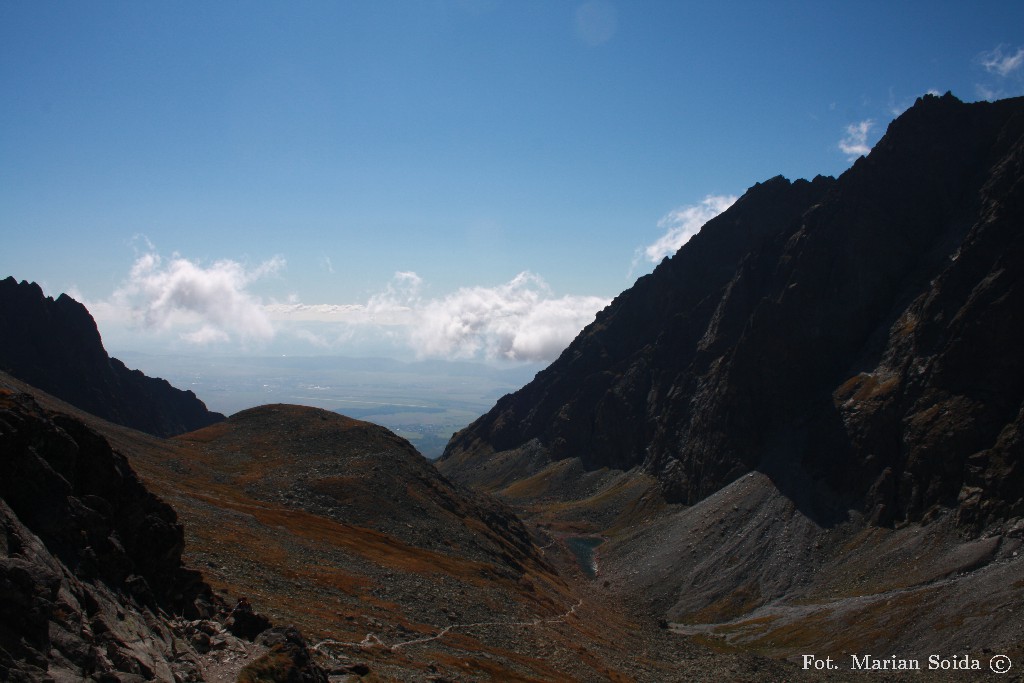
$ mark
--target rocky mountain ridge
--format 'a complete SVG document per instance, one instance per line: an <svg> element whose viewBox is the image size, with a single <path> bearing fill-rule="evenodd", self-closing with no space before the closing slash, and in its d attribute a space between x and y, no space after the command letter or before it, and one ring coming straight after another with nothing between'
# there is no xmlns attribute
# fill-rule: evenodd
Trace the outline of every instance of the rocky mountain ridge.
<svg viewBox="0 0 1024 683"><path fill-rule="evenodd" d="M178 390L165 380L147 377L141 371L128 369L120 360L108 356L93 318L82 304L64 293L55 299L46 296L37 284L8 277L0 282L0 342L0 369L32 385L64 400L96 416L159 436L168 436L193 430L224 419L223 415L209 411L193 392Z"/></svg>
<svg viewBox="0 0 1024 683"><path fill-rule="evenodd" d="M485 487L534 475L555 462L576 458L589 470L641 468L657 478L666 501L695 504L752 469L802 469L826 487L819 501L839 515L851 505L882 525L925 519L940 508L955 509L960 525L976 529L1024 514L1021 426L1024 419L1024 365L1016 343L1024 331L1024 230L1024 99L966 104L949 95L924 97L894 122L872 152L840 177L791 182L779 177L755 186L676 253L610 303L549 368L453 438L438 465L450 478Z"/></svg>

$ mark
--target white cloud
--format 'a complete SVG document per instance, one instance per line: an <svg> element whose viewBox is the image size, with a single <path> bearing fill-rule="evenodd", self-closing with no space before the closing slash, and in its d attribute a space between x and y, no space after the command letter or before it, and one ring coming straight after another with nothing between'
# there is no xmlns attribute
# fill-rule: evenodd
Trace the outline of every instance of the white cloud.
<svg viewBox="0 0 1024 683"><path fill-rule="evenodd" d="M1024 47L1018 49L1011 54L1004 52L1003 46L998 46L993 50L979 54L976 61L993 78L988 82L975 84L977 94L983 99L990 101L1021 94L1024 90Z"/></svg>
<svg viewBox="0 0 1024 683"><path fill-rule="evenodd" d="M213 343L221 343L230 341L230 336L221 329L212 326L208 324L193 332L181 333L180 337L191 344L206 345Z"/></svg>
<svg viewBox="0 0 1024 683"><path fill-rule="evenodd" d="M674 209L659 220L657 226L665 232L653 243L637 250L633 266L635 267L641 259L657 264L664 258L672 255L701 229L705 223L726 210L738 199L734 195L708 195L699 204L685 206Z"/></svg>
<svg viewBox="0 0 1024 683"><path fill-rule="evenodd" d="M90 307L97 316L123 320L126 314L131 320L145 328L161 331L180 330L179 337L188 343L203 345L234 340L257 341L270 339L274 333L273 326L259 299L246 289L255 281L277 273L285 267L284 258L276 257L250 269L233 260L220 260L206 266L177 255L166 261L153 251L138 256L131 269L128 279L116 290L109 301Z"/></svg>
<svg viewBox="0 0 1024 683"><path fill-rule="evenodd" d="M1014 54L1003 54L1002 45L989 52L982 53L979 57L981 63L985 70L1003 77L1006 77L1020 69L1024 64L1024 48L1019 48Z"/></svg>
<svg viewBox="0 0 1024 683"><path fill-rule="evenodd" d="M398 273L385 292L371 298L366 310L374 321L404 325L413 350L419 357L475 358L546 361L554 359L609 301L603 298L590 296L565 296L556 298L544 280L535 274L524 271L508 282L494 287L479 286L462 288L442 298L423 300L420 295L421 280L414 272Z"/></svg>
<svg viewBox="0 0 1024 683"><path fill-rule="evenodd" d="M144 253L136 258L128 277L108 300L86 303L93 315L128 348L148 341L139 336L140 329L151 332L148 345L160 339L193 345L261 343L276 337L275 348L294 354L299 349L346 353L358 347L360 353L407 354L456 359L553 360L609 301L593 296L555 296L543 278L526 271L500 286L465 287L443 297L424 297L424 281L416 272L398 271L384 289L360 304L304 304L291 294L285 301L263 302L248 289L257 280L279 272L286 262L278 257L250 269L231 259L204 265L176 255L166 260L155 253Z"/></svg>
<svg viewBox="0 0 1024 683"><path fill-rule="evenodd" d="M413 312L420 303L420 292L423 283L422 278L412 271L398 271L382 292L374 295L367 301L366 309L372 320L378 320L385 324L391 321L401 322L405 319L405 315Z"/></svg>
<svg viewBox="0 0 1024 683"><path fill-rule="evenodd" d="M869 119L853 124L847 126L845 135L838 144L839 148L851 161L868 154L872 146L867 144L867 136L874 124L874 120Z"/></svg>
<svg viewBox="0 0 1024 683"><path fill-rule="evenodd" d="M366 306L361 304L304 304L294 300L290 297L289 303L272 303L263 305L263 309L272 321L364 322L368 319Z"/></svg>
<svg viewBox="0 0 1024 683"><path fill-rule="evenodd" d="M382 291L370 297L365 304L327 304L271 303L263 307L268 317L290 336L321 348L357 340L363 343L374 337L409 348L416 356L461 359L475 358L540 361L552 361L610 300L593 296L556 296L540 276L524 271L508 282L492 287L481 286L465 287L440 298L423 297L424 280L413 271L398 271ZM303 323L320 326L318 333L302 328ZM323 330L323 324L332 326L329 336Z"/></svg>
<svg viewBox="0 0 1024 683"><path fill-rule="evenodd" d="M982 100L992 101L1000 99L1004 96L1003 91L996 89L984 84L976 84L975 88L978 95Z"/></svg>

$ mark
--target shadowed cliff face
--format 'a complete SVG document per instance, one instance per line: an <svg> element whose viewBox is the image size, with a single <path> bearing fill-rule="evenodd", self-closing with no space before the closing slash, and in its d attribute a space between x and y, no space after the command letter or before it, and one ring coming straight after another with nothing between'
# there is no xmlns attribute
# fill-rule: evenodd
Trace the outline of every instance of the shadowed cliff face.
<svg viewBox="0 0 1024 683"><path fill-rule="evenodd" d="M146 491L124 458L112 450L105 439L74 417L45 411L28 395L0 389L0 628L0 678L10 680L81 680L94 675L96 680L122 680L115 671L145 679L172 680L195 672L199 666L196 652L173 637L166 613L195 617L213 614L212 595L197 573L184 569L180 559L185 537L173 510Z"/></svg>
<svg viewBox="0 0 1024 683"><path fill-rule="evenodd" d="M779 177L755 186L672 257L614 300L549 368L452 439L439 466L450 477L473 483L473 468L499 452L540 449L548 461L579 457L588 467L644 468L656 476L668 500L693 504L755 467L770 473L784 490L788 472L801 468L829 486L833 503L861 506L878 524L925 517L934 506L957 507L960 523L978 526L1024 512L1021 431L1024 374L1017 342L1024 331L1022 228L1024 215L1024 99L966 105L949 95L924 98L892 124L874 150L840 177L791 182Z"/></svg>
<svg viewBox="0 0 1024 683"><path fill-rule="evenodd" d="M166 380L148 377L139 371L129 369L118 359L108 357L93 319L84 306L64 293L55 300L45 296L38 284L7 278L0 283L0 369L81 409L108 420L159 436L169 436L200 428L224 419L223 415L210 411L192 392L175 389Z"/></svg>

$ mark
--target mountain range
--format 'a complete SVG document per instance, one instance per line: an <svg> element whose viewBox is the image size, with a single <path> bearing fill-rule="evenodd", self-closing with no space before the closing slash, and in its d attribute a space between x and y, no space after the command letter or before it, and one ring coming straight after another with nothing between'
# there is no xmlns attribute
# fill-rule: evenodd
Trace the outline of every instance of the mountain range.
<svg viewBox="0 0 1024 683"><path fill-rule="evenodd" d="M49 300L35 284L0 281L0 526L0 676L8 680L601 681L864 680L851 661L940 661L927 680L964 680L961 662L987 668L998 654L1023 662L1024 372L1018 341L1024 332L1024 98L967 104L949 95L924 97L892 123L874 150L839 177L759 182L673 255L615 299L547 369L453 437L436 465L386 428L321 409L273 403L225 417L209 412L194 395L132 371L107 356L89 312L67 295ZM809 654L841 664L825 676L805 664ZM920 680L918 673L872 673L878 680Z"/></svg>

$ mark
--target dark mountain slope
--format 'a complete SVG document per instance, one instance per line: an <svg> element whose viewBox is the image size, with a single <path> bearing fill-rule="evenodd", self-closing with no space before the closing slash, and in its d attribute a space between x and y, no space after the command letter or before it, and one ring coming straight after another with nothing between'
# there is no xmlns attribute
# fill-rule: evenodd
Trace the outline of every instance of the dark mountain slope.
<svg viewBox="0 0 1024 683"><path fill-rule="evenodd" d="M151 378L136 370L130 370L120 360L107 356L94 320L84 306L64 293L56 299L45 296L38 285L9 277L0 283L0 369L30 384L97 416L159 436L168 436L193 430L222 420L225 416L207 410L205 404L190 391L178 390L162 379Z"/></svg>
<svg viewBox="0 0 1024 683"><path fill-rule="evenodd" d="M42 409L30 395L13 391L0 376L0 643L0 680L165 680L196 675L202 667L198 653L175 632L166 615L210 616L215 612L209 587L200 580L199 574L182 567L183 531L173 510L146 491L122 456L112 451L106 440L75 417Z"/></svg>
<svg viewBox="0 0 1024 683"><path fill-rule="evenodd" d="M937 506L956 507L962 523L978 525L1024 513L1021 422L1024 405L1024 370L1017 342L1024 331L1024 251L1024 99L967 105L948 95L922 98L893 124L871 154L838 178L790 182L778 177L750 189L734 206L710 222L676 254L613 301L547 370L453 438L438 466L456 480L494 485L535 473L551 461L577 457L586 467L643 468L657 477L668 500L694 504L753 468L781 474L798 467L830 486L813 514L829 516L829 508L861 507L880 523L921 518Z"/></svg>

